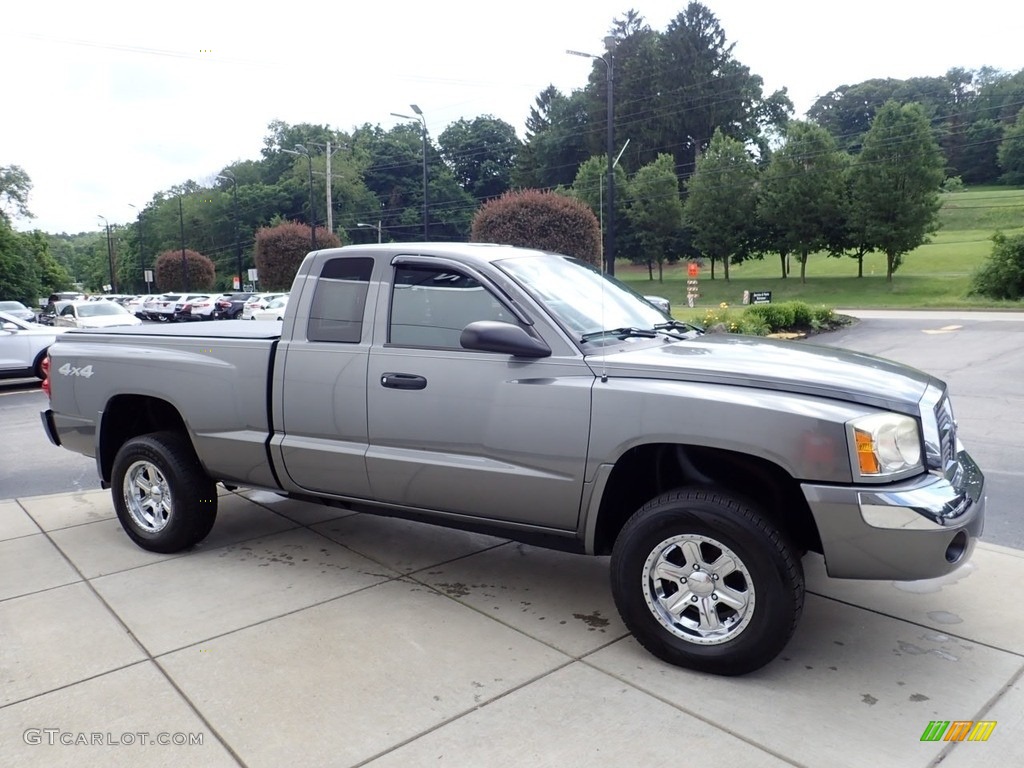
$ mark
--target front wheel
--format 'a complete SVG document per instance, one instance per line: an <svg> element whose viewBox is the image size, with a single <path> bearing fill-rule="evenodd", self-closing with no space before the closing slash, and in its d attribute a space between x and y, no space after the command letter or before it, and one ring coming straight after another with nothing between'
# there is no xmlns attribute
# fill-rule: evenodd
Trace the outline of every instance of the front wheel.
<svg viewBox="0 0 1024 768"><path fill-rule="evenodd" d="M205 473L188 439L183 435L172 432L159 432L130 439L120 448L114 461L112 477L112 494L115 510L122 526L130 538L143 549L161 553L173 553L192 547L208 535L216 519L217 499L215 484Z"/></svg>
<svg viewBox="0 0 1024 768"><path fill-rule="evenodd" d="M644 506L629 519L615 542L611 562L612 590L620 615L639 643L654 655L671 664L721 675L740 675L756 670L775 658L790 639L801 614L804 598L804 582L801 564L783 535L757 511L737 499L710 490L682 489L661 495Z"/></svg>

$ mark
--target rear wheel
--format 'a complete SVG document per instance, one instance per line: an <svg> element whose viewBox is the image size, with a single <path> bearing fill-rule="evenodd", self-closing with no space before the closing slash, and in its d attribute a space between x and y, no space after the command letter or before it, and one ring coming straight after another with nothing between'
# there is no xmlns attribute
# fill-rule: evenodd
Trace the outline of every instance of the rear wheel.
<svg viewBox="0 0 1024 768"><path fill-rule="evenodd" d="M781 532L749 505L726 495L707 490L683 489L661 495L636 512L623 528L615 543L611 563L612 589L619 612L639 643L655 656L675 665L723 675L745 674L769 663L787 644L801 615L804 597L804 583L801 563Z"/></svg>
<svg viewBox="0 0 1024 768"><path fill-rule="evenodd" d="M35 377L41 380L46 379L46 372L44 369L44 365L48 352L48 348L41 351L36 357L33 364L32 370Z"/></svg>
<svg viewBox="0 0 1024 768"><path fill-rule="evenodd" d="M131 539L143 549L163 553L173 553L192 547L208 535L216 519L217 499L215 483L206 475L187 437L173 432L159 432L134 438L125 443L118 452L113 465L112 494L115 510L123 528Z"/></svg>

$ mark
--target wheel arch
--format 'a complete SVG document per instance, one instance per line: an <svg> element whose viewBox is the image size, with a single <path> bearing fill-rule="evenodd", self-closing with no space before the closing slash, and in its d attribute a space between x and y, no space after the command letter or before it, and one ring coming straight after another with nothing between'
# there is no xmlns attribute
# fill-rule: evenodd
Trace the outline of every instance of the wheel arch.
<svg viewBox="0 0 1024 768"><path fill-rule="evenodd" d="M98 464L102 481L110 482L115 458L121 447L132 438L153 432L170 431L182 434L191 443L191 438L183 418L175 406L165 400L147 395L126 395L112 397L104 409L101 423L98 450Z"/></svg>
<svg viewBox="0 0 1024 768"><path fill-rule="evenodd" d="M761 512L781 530L799 550L821 552L821 541L813 516L797 481L781 467L764 458L731 450L685 444L655 443L632 447L617 460L603 489L593 536L593 552L599 555L610 554L616 538L628 519L648 501L667 491L683 487L714 488L746 501Z"/></svg>

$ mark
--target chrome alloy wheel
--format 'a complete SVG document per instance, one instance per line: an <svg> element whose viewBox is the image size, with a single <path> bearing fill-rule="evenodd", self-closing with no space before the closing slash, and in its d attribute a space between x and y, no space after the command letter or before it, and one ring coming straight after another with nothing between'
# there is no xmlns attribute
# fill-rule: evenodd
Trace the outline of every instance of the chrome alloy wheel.
<svg viewBox="0 0 1024 768"><path fill-rule="evenodd" d="M648 608L662 626L685 641L702 645L716 645L733 639L743 631L753 616L755 597L752 578L747 568L736 554L720 542L702 535L685 534L671 537L654 548L644 563L642 574L644 595Z"/></svg>
<svg viewBox="0 0 1024 768"><path fill-rule="evenodd" d="M169 484L162 472L153 463L139 460L130 465L124 477L123 486L123 494L126 507L133 521L139 528L148 533L158 533L168 524L172 509L172 499Z"/></svg>

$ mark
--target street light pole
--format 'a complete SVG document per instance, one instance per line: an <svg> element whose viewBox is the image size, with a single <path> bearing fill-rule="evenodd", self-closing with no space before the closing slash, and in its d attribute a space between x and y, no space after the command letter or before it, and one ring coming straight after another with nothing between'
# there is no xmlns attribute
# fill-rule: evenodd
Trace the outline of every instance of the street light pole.
<svg viewBox="0 0 1024 768"><path fill-rule="evenodd" d="M390 113L394 116L411 120L419 120L421 124L422 140L422 166L423 188L423 237L425 242L429 239L428 232L429 227L428 204L428 185L427 162L427 140L428 136L425 118L421 109L415 104L410 104L410 107L417 117L396 113Z"/></svg>
<svg viewBox="0 0 1024 768"><path fill-rule="evenodd" d="M607 217L608 221L604 254L604 269L610 276L615 274L615 196L613 152L614 148L614 99L613 94L614 74L613 53L617 40L612 36L606 36L604 40L607 53L604 57L579 51L567 50L568 54L589 58L604 62L606 70L607 111L606 141L608 193L607 197L608 213Z"/></svg>
<svg viewBox="0 0 1024 768"><path fill-rule="evenodd" d="M309 176L309 199L311 226L311 250L317 250L317 244L315 231L316 227L316 215L314 205L314 201L312 159L311 154L307 148L300 144L296 144L296 150L281 149L282 152L306 157L308 162Z"/></svg>
<svg viewBox="0 0 1024 768"><path fill-rule="evenodd" d="M244 282L242 271L242 261L239 234L239 226L237 202L237 180L234 174L229 170L225 170L224 175L218 175L217 178L229 180L233 186L233 206L234 232L235 248L236 266L238 277L238 285L237 290L242 290L242 286Z"/></svg>
<svg viewBox="0 0 1024 768"><path fill-rule="evenodd" d="M372 228L377 230L378 240L378 244L382 242L382 222L378 221L376 225L368 223L357 222L357 227Z"/></svg>
<svg viewBox="0 0 1024 768"><path fill-rule="evenodd" d="M97 216L104 221L105 225L108 255L108 259L110 275L111 292L116 294L116 284L114 272L114 264L110 229L110 225L106 218L101 215Z"/></svg>

